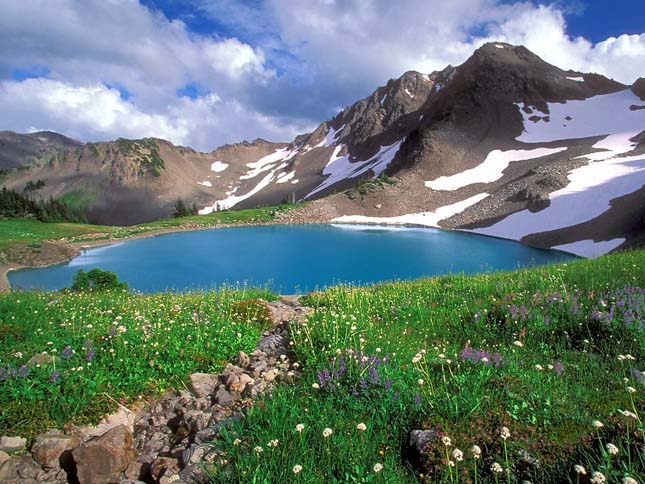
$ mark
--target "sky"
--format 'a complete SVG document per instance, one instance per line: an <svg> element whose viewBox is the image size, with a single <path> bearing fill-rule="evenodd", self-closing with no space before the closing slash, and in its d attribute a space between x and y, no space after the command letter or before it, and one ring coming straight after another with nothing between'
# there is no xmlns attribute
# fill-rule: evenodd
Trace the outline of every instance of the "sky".
<svg viewBox="0 0 645 484"><path fill-rule="evenodd" d="M221 145L260 137L273 141L291 141L295 136L309 131L347 106L410 69L426 73L462 63L484 42L501 41L524 46L561 68L600 73L629 85L645 73L645 0L396 0L0 0L0 129L21 132L52 130L86 142L154 136L207 152Z"/></svg>

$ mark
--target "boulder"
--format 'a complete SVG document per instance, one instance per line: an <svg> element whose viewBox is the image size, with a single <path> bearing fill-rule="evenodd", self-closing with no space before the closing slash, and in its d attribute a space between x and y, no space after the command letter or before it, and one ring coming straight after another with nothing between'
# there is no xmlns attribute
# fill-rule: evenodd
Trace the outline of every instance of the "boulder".
<svg viewBox="0 0 645 484"><path fill-rule="evenodd" d="M219 376L205 373L194 373L189 376L190 387L193 393L199 398L206 397L214 393L216 385L218 384L218 377Z"/></svg>
<svg viewBox="0 0 645 484"><path fill-rule="evenodd" d="M153 478L158 482L163 482L168 480L171 476L175 476L180 470L178 460L166 457L159 457L152 463L151 468L151 473Z"/></svg>
<svg viewBox="0 0 645 484"><path fill-rule="evenodd" d="M14 452L19 451L25 449L27 441L23 438L16 436L2 436L0 439L0 451L9 452Z"/></svg>
<svg viewBox="0 0 645 484"><path fill-rule="evenodd" d="M72 452L77 468L78 479L80 484L103 484L121 481L121 473L125 471L130 463L136 456L133 446L132 436L126 426L121 425L96 438L92 439L77 446Z"/></svg>
<svg viewBox="0 0 645 484"><path fill-rule="evenodd" d="M0 451L0 464L1 464L10 458L10 457L6 452L2 451Z"/></svg>
<svg viewBox="0 0 645 484"><path fill-rule="evenodd" d="M10 458L1 463L0 464L0 482L4 484L17 484L19 477L14 459Z"/></svg>
<svg viewBox="0 0 645 484"><path fill-rule="evenodd" d="M38 353L30 358L27 362L27 367L30 368L53 365L56 363L60 362L60 358L50 355L46 353Z"/></svg>
<svg viewBox="0 0 645 484"><path fill-rule="evenodd" d="M74 435L66 435L58 433L54 434L47 434L36 436L31 449L31 453L34 460L43 467L47 469L58 467L66 468L71 458L71 450L81 443L81 439Z"/></svg>

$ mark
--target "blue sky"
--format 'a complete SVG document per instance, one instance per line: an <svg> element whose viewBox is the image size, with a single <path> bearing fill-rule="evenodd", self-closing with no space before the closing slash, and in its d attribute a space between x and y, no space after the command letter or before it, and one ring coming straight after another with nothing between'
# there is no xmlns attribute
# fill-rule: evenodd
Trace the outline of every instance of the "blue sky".
<svg viewBox="0 0 645 484"><path fill-rule="evenodd" d="M2 0L0 10L0 128L23 132L44 129L54 130L82 140L103 140L126 137L156 136L207 151L219 145L259 137L283 142L305 132L408 69L430 72L463 62L482 43L496 40L525 45L546 60L561 67L601 73L628 84L645 74L645 4L642 0L593 1L585 0L398 0L109 0Z"/></svg>

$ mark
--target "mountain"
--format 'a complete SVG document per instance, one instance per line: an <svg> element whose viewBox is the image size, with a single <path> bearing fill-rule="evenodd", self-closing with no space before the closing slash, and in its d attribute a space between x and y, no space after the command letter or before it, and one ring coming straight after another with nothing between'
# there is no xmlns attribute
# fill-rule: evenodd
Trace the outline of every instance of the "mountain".
<svg viewBox="0 0 645 484"><path fill-rule="evenodd" d="M258 140L225 146L205 154L158 139L132 140L82 144L48 132L23 135L0 133L0 169L5 169L7 186L21 188L29 180L44 179L43 195L63 196L87 206L91 220L106 223L133 223L169 215L177 196L207 212L279 203L287 199L316 200L300 210L302 217L328 220L409 223L450 228L515 239L539 247L556 247L586 256L641 244L645 235L645 78L627 86L596 74L566 71L549 64L525 48L502 43L488 43L477 50L464 64L429 74L406 72L308 133L286 144Z"/></svg>

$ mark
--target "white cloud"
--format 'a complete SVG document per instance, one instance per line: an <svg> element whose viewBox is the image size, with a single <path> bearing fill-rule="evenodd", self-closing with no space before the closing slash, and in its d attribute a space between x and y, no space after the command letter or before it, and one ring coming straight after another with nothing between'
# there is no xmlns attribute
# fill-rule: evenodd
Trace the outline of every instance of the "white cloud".
<svg viewBox="0 0 645 484"><path fill-rule="evenodd" d="M246 39L192 33L184 22L166 18L162 13L148 9L135 0L1 0L0 9L0 129L26 130L31 126L52 129L87 140L123 136L156 136L207 150L224 143L259 137L286 141L332 114L336 107L349 104L409 69L428 72L464 62L474 49L490 39L525 45L548 61L565 68L602 73L628 83L645 74L645 34L610 38L597 44L568 36L564 16L556 7L536 7L529 1L510 3L499 0L342 0L265 0L257 5L225 0L191 0L200 7L195 15L212 15L216 22ZM29 69L41 65L49 69L48 79L9 81L12 69ZM196 100L178 96L177 90L194 83L201 94ZM107 85L124 89L132 96L125 99Z"/></svg>

